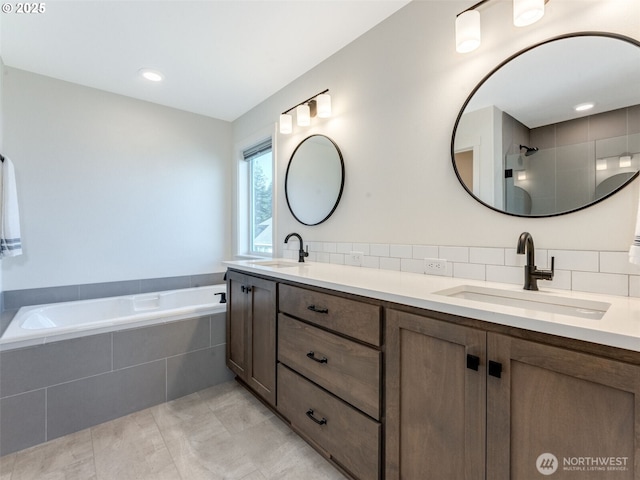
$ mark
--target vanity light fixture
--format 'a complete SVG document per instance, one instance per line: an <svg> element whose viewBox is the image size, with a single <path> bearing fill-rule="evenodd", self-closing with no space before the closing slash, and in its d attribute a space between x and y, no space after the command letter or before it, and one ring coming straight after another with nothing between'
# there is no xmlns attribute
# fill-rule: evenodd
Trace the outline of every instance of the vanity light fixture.
<svg viewBox="0 0 640 480"><path fill-rule="evenodd" d="M164 79L164 75L160 72L157 70L152 69L148 68L143 68L139 70L139 74L144 78L152 82L160 82Z"/></svg>
<svg viewBox="0 0 640 480"><path fill-rule="evenodd" d="M628 155L623 155L619 157L619 166L620 168L624 168L631 167L632 158L631 155L626 154Z"/></svg>
<svg viewBox="0 0 640 480"><path fill-rule="evenodd" d="M607 170L608 167L606 158L599 158L601 159L596 159L596 170L598 171Z"/></svg>
<svg viewBox="0 0 640 480"><path fill-rule="evenodd" d="M472 51L479 47L481 41L480 14L476 9L490 0L482 0L457 15L455 23L456 45L456 51L460 53L467 53ZM515 26L527 26L532 24L539 20L544 14L544 7L548 0L513 0L513 21Z"/></svg>
<svg viewBox="0 0 640 480"><path fill-rule="evenodd" d="M296 124L299 126L309 126L311 123L311 118L317 116L320 118L327 118L331 116L331 99L328 89L318 93L304 101L286 110L280 115L279 130L280 134L290 134L293 130L293 118L291 113L294 109L296 113Z"/></svg>

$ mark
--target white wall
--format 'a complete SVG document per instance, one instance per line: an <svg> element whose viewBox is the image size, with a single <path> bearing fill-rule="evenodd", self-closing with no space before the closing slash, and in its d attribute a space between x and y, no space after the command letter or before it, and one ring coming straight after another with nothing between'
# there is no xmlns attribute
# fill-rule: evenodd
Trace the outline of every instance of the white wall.
<svg viewBox="0 0 640 480"><path fill-rule="evenodd" d="M8 67L4 80L4 153L12 158L16 169L24 254L18 257L3 259L4 290L198 274L224 270L219 262L230 255L230 190L231 124L225 122L13 69Z"/></svg>
<svg viewBox="0 0 640 480"><path fill-rule="evenodd" d="M292 230L301 233L305 239L318 241L514 247L520 232L527 230L533 234L538 248L626 250L633 237L633 225L638 202L638 180L610 199L580 212L548 219L524 219L500 214L484 207L469 196L458 182L452 170L450 155L451 134L459 110L474 86L500 62L527 46L557 35L580 31L609 31L640 39L640 2L628 0L554 0L546 4L546 17L531 27L515 28L511 20L511 1L490 2L481 9L483 45L471 54L456 54L454 46L454 21L456 14L468 7L472 2L442 1L415 1L233 123L235 143L276 122L279 113L325 88L331 89L334 116L326 121L315 120L312 127L277 138L278 189L282 192L287 161L297 143L311 133L324 133L337 142L345 158L346 182L341 203L332 217L320 226L306 227L297 223L288 211L284 195L278 197L277 245Z"/></svg>

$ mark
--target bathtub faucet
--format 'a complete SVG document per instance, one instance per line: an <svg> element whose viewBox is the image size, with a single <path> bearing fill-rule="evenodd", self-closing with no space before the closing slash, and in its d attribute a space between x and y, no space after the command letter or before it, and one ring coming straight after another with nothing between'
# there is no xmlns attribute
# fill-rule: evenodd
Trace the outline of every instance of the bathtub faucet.
<svg viewBox="0 0 640 480"><path fill-rule="evenodd" d="M304 262L304 258L309 256L308 249L308 245L306 252L303 248L303 240L301 236L297 233L289 233L291 234L287 235L284 241L285 245L292 236L296 237L299 241L299 259L298 261L302 263Z"/></svg>

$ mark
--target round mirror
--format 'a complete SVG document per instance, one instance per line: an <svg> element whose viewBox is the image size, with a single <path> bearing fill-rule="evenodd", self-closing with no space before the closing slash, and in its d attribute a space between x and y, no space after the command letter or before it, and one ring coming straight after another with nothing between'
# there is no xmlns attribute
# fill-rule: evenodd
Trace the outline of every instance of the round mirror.
<svg viewBox="0 0 640 480"><path fill-rule="evenodd" d="M554 38L520 52L508 59L487 75L466 100L456 120L451 144L453 165L457 176L464 187L476 200L497 211L518 216L541 217L565 214L587 207L613 194L631 182L640 171L640 41L618 35L586 32Z"/></svg>
<svg viewBox="0 0 640 480"><path fill-rule="evenodd" d="M304 225L317 225L327 220L336 209L342 194L344 183L344 164L341 152L336 144L326 136L320 135L312 135L301 142L294 151L291 157L287 168L285 182L285 193L288 206L295 219Z"/></svg>

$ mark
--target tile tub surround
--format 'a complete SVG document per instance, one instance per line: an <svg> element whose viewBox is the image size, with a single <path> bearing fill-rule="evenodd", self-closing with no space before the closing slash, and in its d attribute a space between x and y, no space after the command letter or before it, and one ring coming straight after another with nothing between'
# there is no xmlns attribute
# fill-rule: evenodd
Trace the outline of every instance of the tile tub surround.
<svg viewBox="0 0 640 480"><path fill-rule="evenodd" d="M225 365L225 344L226 312L221 312L178 321L60 341L42 345L0 352L0 456L19 450L198 391L234 378Z"/></svg>
<svg viewBox="0 0 640 480"><path fill-rule="evenodd" d="M0 458L0 479L48 479L59 478L115 480L137 479L142 480L196 480L200 479L259 480L346 480L346 478L243 387L232 380L166 403L161 404Z"/></svg>
<svg viewBox="0 0 640 480"><path fill-rule="evenodd" d="M203 286L220 284L224 283L224 272L216 272L216 273L171 277L132 280L87 284L82 284L6 291L2 292L2 300L3 308L0 317L0 337L20 307L25 306L119 296L130 295Z"/></svg>
<svg viewBox="0 0 640 480"><path fill-rule="evenodd" d="M424 258L438 258L447 260L446 277L514 284L523 284L523 267L526 262L525 255L516 255L516 248L461 246L441 246L309 241L304 243L310 247L308 260L323 263L354 265L350 256L350 252L362 252L362 268L369 268L424 273ZM536 266L541 269L549 268L551 256L555 256L555 275L553 281L540 282L540 287L621 296L640 297L640 266L629 263L627 251L593 251L542 249L536 248ZM297 260L297 246L283 243L283 258Z"/></svg>

